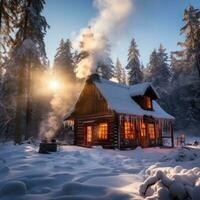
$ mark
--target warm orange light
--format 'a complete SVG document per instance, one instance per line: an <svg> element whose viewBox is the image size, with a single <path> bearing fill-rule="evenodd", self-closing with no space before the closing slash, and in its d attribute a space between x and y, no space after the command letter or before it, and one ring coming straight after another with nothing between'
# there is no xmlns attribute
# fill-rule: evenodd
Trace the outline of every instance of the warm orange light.
<svg viewBox="0 0 200 200"><path fill-rule="evenodd" d="M107 139L108 137L108 124L106 123L100 123L98 127L98 139Z"/></svg>
<svg viewBox="0 0 200 200"><path fill-rule="evenodd" d="M134 139L135 135L135 124L127 121L125 121L124 124L125 135L125 139Z"/></svg>

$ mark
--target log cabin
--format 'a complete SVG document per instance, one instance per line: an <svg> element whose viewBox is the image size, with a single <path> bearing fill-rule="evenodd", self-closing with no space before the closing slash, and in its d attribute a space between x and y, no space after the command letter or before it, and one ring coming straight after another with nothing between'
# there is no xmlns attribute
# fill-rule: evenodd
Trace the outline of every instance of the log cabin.
<svg viewBox="0 0 200 200"><path fill-rule="evenodd" d="M119 149L134 148L138 146L144 147L159 146L163 146L163 142L166 137L168 139L172 148L174 144L173 137L173 125L174 117L169 114L162 109L157 102L159 95L151 84L152 83L147 82L130 86L125 85L106 80L100 77L96 74L89 76L76 103L73 108L64 118L64 122L68 124L72 124L74 128L74 144L85 147L100 146L104 148L115 148Z"/></svg>

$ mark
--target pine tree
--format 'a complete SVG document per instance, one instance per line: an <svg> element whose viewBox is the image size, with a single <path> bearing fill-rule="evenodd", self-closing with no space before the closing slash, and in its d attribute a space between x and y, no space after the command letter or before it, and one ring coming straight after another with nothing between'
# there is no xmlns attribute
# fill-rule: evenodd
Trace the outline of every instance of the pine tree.
<svg viewBox="0 0 200 200"><path fill-rule="evenodd" d="M13 95L15 95L14 91L15 85L15 78L13 78L15 75L14 70L10 68L11 69L7 68L8 62L8 51L13 44L13 40L14 34L13 35L14 27L15 23L16 25L16 20L18 19L19 9L20 0L0 0L0 91L1 89L0 96L0 116L1 120L0 125L0 130L1 134L7 133L5 134L11 133L10 128L12 127L13 123L13 116L14 112L13 107L14 109Z"/></svg>
<svg viewBox="0 0 200 200"><path fill-rule="evenodd" d="M19 67L18 74L18 93L17 97L16 118L15 139L15 143L21 143L21 127L22 105L22 101L24 94L25 88L27 91L26 116L26 133L25 137L28 138L28 136L30 125L32 109L32 101L31 103L32 96L31 92L32 84L32 73L33 69L38 68L44 63L46 62L46 54L45 49L44 38L48 25L45 19L41 14L45 0L39 0L35 1L33 0L29 0L27 1L23 1L22 7L19 20L15 27L17 29L15 41L13 50L11 55L13 59L15 64ZM25 86L25 80L28 81Z"/></svg>
<svg viewBox="0 0 200 200"><path fill-rule="evenodd" d="M150 60L148 64L147 65L146 71L144 79L145 81L149 81L153 82L154 74L156 73L157 69L159 66L159 60L158 55L156 49L154 49L150 56Z"/></svg>
<svg viewBox="0 0 200 200"><path fill-rule="evenodd" d="M128 55L128 63L126 67L126 68L128 71L128 79L129 85L138 84L136 83L141 83L143 78L143 74L140 67L140 62L139 58L140 56L139 51L136 44L135 39L132 39L131 44L129 48Z"/></svg>
<svg viewBox="0 0 200 200"><path fill-rule="evenodd" d="M182 57L182 59L183 59L188 62L188 65L189 67L191 62L192 64L192 71L195 71L196 68L200 78L200 11L199 9L195 9L194 7L190 5L184 12L184 16L183 20L185 23L185 24L181 29L181 34L185 34L186 38L184 42L180 42L177 44L183 48L183 50L178 52L177 51L177 56Z"/></svg>
<svg viewBox="0 0 200 200"><path fill-rule="evenodd" d="M183 22L184 20L185 24L181 30L181 34L185 34L185 38L184 42L179 42L178 44L182 49L181 51L177 51L172 53L171 59L172 81L171 90L171 94L170 108L173 114L177 119L177 126L183 128L183 126L187 127L197 125L199 124L200 116L200 104L199 106L200 98L200 78L199 80L200 72L200 67L199 63L200 53L200 10L195 8L190 5L186 10L185 8Z"/></svg>
<svg viewBox="0 0 200 200"><path fill-rule="evenodd" d="M59 46L57 50L57 52L54 59L54 65L53 70L54 68L55 73L57 76L62 78L64 80L62 81L69 80L73 81L75 80L74 65L74 59L73 61L72 47L71 42L68 38L66 42L62 39L61 40Z"/></svg>
<svg viewBox="0 0 200 200"><path fill-rule="evenodd" d="M158 55L160 63L160 67L158 73L158 79L161 79L157 81L161 82L160 83L161 88L162 87L166 87L168 85L170 77L171 77L168 61L168 56L166 52L166 50L161 43L160 46L158 50Z"/></svg>
<svg viewBox="0 0 200 200"><path fill-rule="evenodd" d="M18 15L19 10L19 6L20 0L0 0L0 52L1 56L6 53L6 47L10 47L11 46L13 41L12 34L11 34L14 30L14 25L16 22Z"/></svg>
<svg viewBox="0 0 200 200"><path fill-rule="evenodd" d="M122 67L122 82L123 84L127 84L127 77L125 67Z"/></svg>
<svg viewBox="0 0 200 200"><path fill-rule="evenodd" d="M150 61L148 67L148 75L147 80L152 82L153 85L161 89L167 86L170 78L170 73L168 61L168 57L165 49L162 44L161 44L158 50L158 53L155 49L152 53L150 57Z"/></svg>
<svg viewBox="0 0 200 200"><path fill-rule="evenodd" d="M103 53L103 55L104 55L102 60L101 61L97 63L97 72L101 77L109 80L110 79L114 76L114 67L113 62L110 55L111 53L110 44L109 46L108 41L106 37L105 40L106 46Z"/></svg>
<svg viewBox="0 0 200 200"><path fill-rule="evenodd" d="M123 73L122 69L123 71L122 65L119 59L120 58L117 58L114 72L114 78L116 78L117 82L122 83L122 78Z"/></svg>

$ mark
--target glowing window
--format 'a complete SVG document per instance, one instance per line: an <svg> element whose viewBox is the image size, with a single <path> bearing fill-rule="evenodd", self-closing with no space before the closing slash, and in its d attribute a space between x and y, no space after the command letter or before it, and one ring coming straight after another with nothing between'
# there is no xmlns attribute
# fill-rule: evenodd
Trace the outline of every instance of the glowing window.
<svg viewBox="0 0 200 200"><path fill-rule="evenodd" d="M145 123L142 123L141 126L141 137L145 137L146 135L146 128Z"/></svg>
<svg viewBox="0 0 200 200"><path fill-rule="evenodd" d="M144 100L145 102L145 108L150 109L152 109L152 102L150 97L145 96Z"/></svg>
<svg viewBox="0 0 200 200"><path fill-rule="evenodd" d="M149 137L151 140L155 139L155 127L153 123L148 123L148 129Z"/></svg>
<svg viewBox="0 0 200 200"><path fill-rule="evenodd" d="M87 126L87 142L92 142L92 126Z"/></svg>
<svg viewBox="0 0 200 200"><path fill-rule="evenodd" d="M134 139L135 137L135 124L134 124L130 122L126 122L128 121L124 122L124 127L125 131L124 129L125 135L125 139Z"/></svg>
<svg viewBox="0 0 200 200"><path fill-rule="evenodd" d="M106 123L100 123L98 127L98 135L97 133L98 139L107 139L108 137L108 124Z"/></svg>

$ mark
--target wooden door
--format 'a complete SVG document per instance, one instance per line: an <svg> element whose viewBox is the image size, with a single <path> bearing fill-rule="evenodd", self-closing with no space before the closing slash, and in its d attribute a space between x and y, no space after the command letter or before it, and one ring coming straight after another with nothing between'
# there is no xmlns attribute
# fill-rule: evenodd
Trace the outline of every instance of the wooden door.
<svg viewBox="0 0 200 200"><path fill-rule="evenodd" d="M85 128L85 145L89 147L93 146L92 145L93 133L93 127L91 125L87 125Z"/></svg>
<svg viewBox="0 0 200 200"><path fill-rule="evenodd" d="M155 123L147 123L147 131L150 144L151 145L155 145L156 143L156 136L155 127Z"/></svg>
<svg viewBox="0 0 200 200"><path fill-rule="evenodd" d="M147 145L147 135L146 124L144 123L142 123L140 129L140 143L142 147L146 147Z"/></svg>

